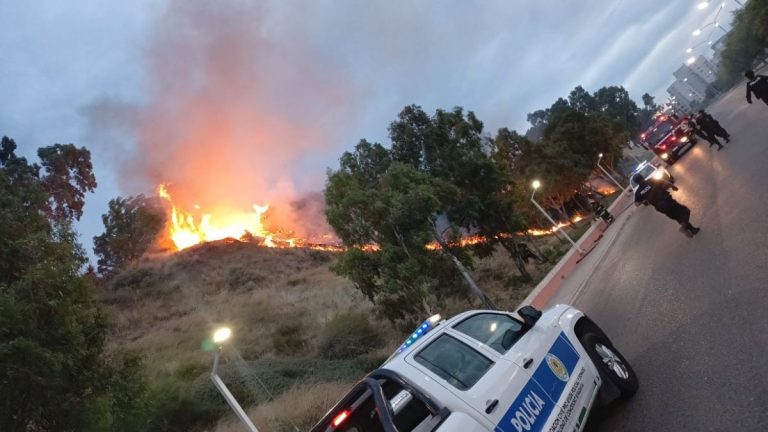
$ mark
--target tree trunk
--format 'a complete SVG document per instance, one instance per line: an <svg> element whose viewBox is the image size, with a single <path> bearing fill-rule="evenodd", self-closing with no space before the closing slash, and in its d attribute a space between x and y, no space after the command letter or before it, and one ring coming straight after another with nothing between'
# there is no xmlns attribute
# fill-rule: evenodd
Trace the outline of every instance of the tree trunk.
<svg viewBox="0 0 768 432"><path fill-rule="evenodd" d="M466 281L471 291L483 304L484 308L492 310L498 310L492 301L477 285L474 281L466 268L458 259L458 258L449 251L448 246L439 234L433 223L434 231L434 238L441 248L441 252L450 257Z"/></svg>
<svg viewBox="0 0 768 432"><path fill-rule="evenodd" d="M512 238L504 240L501 241L503 247L508 251L510 255L514 260L520 274L526 281L530 281L532 278L530 274L525 266L525 263L520 255L518 247L516 241Z"/></svg>
<svg viewBox="0 0 768 432"><path fill-rule="evenodd" d="M525 236L528 241L533 247L536 253L541 257L544 262L548 262L549 261L544 254L543 254L538 245L534 239L527 230L531 228L527 228L525 232Z"/></svg>

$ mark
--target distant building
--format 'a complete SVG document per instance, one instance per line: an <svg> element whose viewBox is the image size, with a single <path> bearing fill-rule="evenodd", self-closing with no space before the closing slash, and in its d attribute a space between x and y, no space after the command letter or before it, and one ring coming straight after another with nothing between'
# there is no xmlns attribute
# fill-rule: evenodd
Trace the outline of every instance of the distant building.
<svg viewBox="0 0 768 432"><path fill-rule="evenodd" d="M702 95L702 100L704 95L706 95L709 84L705 79L698 74L698 72L687 65L683 65L676 70L673 74L677 80L682 82L691 88L694 93Z"/></svg>
<svg viewBox="0 0 768 432"><path fill-rule="evenodd" d="M688 112L692 112L692 106L695 102L699 102L704 99L704 95L699 93L685 82L677 79L667 90L668 92L679 109Z"/></svg>
<svg viewBox="0 0 768 432"><path fill-rule="evenodd" d="M712 63L717 67L720 63L722 58L722 54L725 48L725 42L729 33L724 33L719 39L712 43L711 48L713 50Z"/></svg>
<svg viewBox="0 0 768 432"><path fill-rule="evenodd" d="M711 61L702 55L699 55L697 59L692 64L688 66L694 73L704 80L707 84L711 84L716 81L717 77L717 66Z"/></svg>

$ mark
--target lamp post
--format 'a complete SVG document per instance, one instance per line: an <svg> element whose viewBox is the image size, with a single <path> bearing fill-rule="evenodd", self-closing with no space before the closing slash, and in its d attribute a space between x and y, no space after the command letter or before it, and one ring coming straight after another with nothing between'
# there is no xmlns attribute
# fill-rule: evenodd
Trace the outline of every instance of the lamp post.
<svg viewBox="0 0 768 432"><path fill-rule="evenodd" d="M530 200L533 204L553 225L557 230L559 230L580 254L584 254L584 250L581 249L575 242L551 217L534 199L535 192L541 185L540 180L533 180L532 185L533 191Z"/></svg>
<svg viewBox="0 0 768 432"><path fill-rule="evenodd" d="M227 327L221 327L214 332L212 340L217 346L215 352L214 361L210 376L212 381L224 398L246 428L247 432L258 432L258 430L219 376L218 369L220 354L224 344L231 338L231 330Z"/></svg>
<svg viewBox="0 0 768 432"><path fill-rule="evenodd" d="M603 173L604 173L610 178L613 183L617 185L621 192L624 188L609 172L600 165L600 162L603 156L603 153L598 154L597 167L601 169Z"/></svg>

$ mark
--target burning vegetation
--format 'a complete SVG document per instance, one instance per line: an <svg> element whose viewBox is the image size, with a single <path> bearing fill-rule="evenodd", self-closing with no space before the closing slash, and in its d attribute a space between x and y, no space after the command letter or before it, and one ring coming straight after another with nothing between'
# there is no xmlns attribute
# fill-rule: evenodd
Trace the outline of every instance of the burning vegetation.
<svg viewBox="0 0 768 432"><path fill-rule="evenodd" d="M165 184L160 184L157 189L158 196L165 201L170 209L166 233L172 242L175 252L203 243L226 239L234 239L248 242L271 248L293 248L297 247L335 251L342 250L335 242L335 236L329 233L321 235L319 239L310 240L297 237L294 231L281 229L269 230L266 225L266 219L270 208L269 204L262 205L252 204L252 211L234 211L227 209L214 209L210 211L202 209L200 205L195 205L192 211L180 207L175 204Z"/></svg>

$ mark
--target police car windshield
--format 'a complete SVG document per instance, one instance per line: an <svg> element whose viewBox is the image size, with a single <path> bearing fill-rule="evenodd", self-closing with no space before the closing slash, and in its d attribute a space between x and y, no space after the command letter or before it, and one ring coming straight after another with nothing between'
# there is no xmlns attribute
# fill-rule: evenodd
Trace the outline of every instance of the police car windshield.
<svg viewBox="0 0 768 432"><path fill-rule="evenodd" d="M514 343L521 337L523 332L521 323L504 314L499 314L483 313L471 317L454 326L455 329L492 348L501 354L505 354Z"/></svg>
<svg viewBox="0 0 768 432"><path fill-rule="evenodd" d="M655 146L674 129L675 125L668 121L664 121L657 126L646 138L646 142L650 145Z"/></svg>

